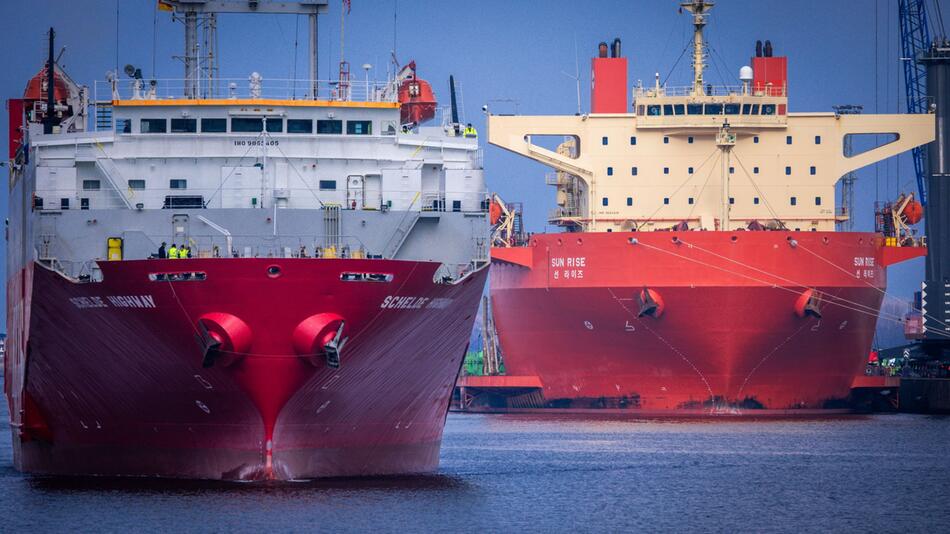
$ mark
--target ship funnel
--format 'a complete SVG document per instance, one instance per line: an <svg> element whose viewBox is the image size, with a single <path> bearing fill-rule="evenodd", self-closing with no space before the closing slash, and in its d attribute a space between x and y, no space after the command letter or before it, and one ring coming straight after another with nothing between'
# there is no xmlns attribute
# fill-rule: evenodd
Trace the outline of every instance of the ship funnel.
<svg viewBox="0 0 950 534"><path fill-rule="evenodd" d="M773 56L773 52L772 45L769 39L765 41L764 50L764 57L771 57Z"/></svg>
<svg viewBox="0 0 950 534"><path fill-rule="evenodd" d="M611 48L611 57L616 58L621 57L621 41L619 38L615 38L612 43Z"/></svg>
<svg viewBox="0 0 950 534"><path fill-rule="evenodd" d="M755 49L755 57L763 57L763 45L761 40L757 40L756 42Z"/></svg>
<svg viewBox="0 0 950 534"><path fill-rule="evenodd" d="M598 57L601 58L607 58L608 56L608 46L606 42L601 42L598 46Z"/></svg>

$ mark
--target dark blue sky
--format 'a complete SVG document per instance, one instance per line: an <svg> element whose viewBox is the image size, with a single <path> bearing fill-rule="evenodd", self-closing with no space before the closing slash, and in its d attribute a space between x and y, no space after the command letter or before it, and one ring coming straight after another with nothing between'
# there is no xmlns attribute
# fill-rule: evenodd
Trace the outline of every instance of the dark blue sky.
<svg viewBox="0 0 950 534"><path fill-rule="evenodd" d="M395 30L397 58L404 63L415 58L420 76L430 81L441 101L448 103L447 76L453 73L461 84L464 116L484 133L483 103L498 111L531 114L573 114L576 110L575 82L563 72L574 74L576 42L579 57L583 108L589 110L589 60L600 41L620 37L630 64L630 82L651 83L657 71L673 85L686 85L689 79L689 56L671 70L690 38L689 17L679 13L675 0L553 1L484 0L464 2L389 0L352 0L352 12L346 17L346 56L362 80L361 64L371 63L378 78L383 79L394 38L394 4L398 1ZM896 0L718 0L706 35L714 50L706 78L714 84L735 84L739 68L749 62L756 39L771 39L777 55L789 55L790 111L829 111L834 104L861 104L867 112L893 112L904 109ZM149 77L163 78L181 78L183 67L172 56L181 53L184 29L165 12L155 12L156 0L5 0L0 3L0 49L5 51L0 84L2 99L20 96L27 80L41 68L45 55L45 32L51 24L58 31L57 47L67 46L61 63L75 80L90 86L116 65L135 64ZM298 77L306 77L306 18L268 15L222 15L217 22L221 77L244 77L256 70L266 78L293 77L295 29L299 28ZM485 166L489 187L510 201L524 201L527 229L543 231L547 212L554 204L554 189L543 185L546 168L493 147L486 147ZM856 230L873 228L872 201L895 197L898 191L916 188L909 154L861 171L856 189ZM320 19L320 78L328 78L339 62L340 2L331 0L330 14ZM890 289L896 294L909 297L922 277L923 262L919 260L890 269ZM950 13L950 0L938 0L944 14ZM6 214L7 189L2 187L2 212ZM6 113L0 121L7 132Z"/></svg>

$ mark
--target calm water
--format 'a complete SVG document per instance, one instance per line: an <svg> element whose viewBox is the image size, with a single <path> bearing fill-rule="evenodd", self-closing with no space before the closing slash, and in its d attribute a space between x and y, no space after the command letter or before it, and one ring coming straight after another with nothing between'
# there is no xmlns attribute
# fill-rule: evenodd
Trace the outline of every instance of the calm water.
<svg viewBox="0 0 950 534"><path fill-rule="evenodd" d="M439 473L428 476L286 484L226 484L150 481L83 480L61 481L23 476L12 469L9 429L0 434L0 530L111 531L145 530L396 531L688 531L950 531L950 418L902 415L776 421L645 421L525 416L449 415Z"/></svg>

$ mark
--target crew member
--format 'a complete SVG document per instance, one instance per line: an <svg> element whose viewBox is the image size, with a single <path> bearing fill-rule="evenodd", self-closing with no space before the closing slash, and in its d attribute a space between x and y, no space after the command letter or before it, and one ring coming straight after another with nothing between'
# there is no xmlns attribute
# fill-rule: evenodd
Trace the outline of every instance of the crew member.
<svg viewBox="0 0 950 534"><path fill-rule="evenodd" d="M473 127L471 123L467 123L466 127L463 133L464 137L469 138L477 138L477 130Z"/></svg>
<svg viewBox="0 0 950 534"><path fill-rule="evenodd" d="M175 243L172 243L171 247L168 249L167 254L168 259L178 259L178 249Z"/></svg>
<svg viewBox="0 0 950 534"><path fill-rule="evenodd" d="M185 259L189 258L190 254L190 250L187 246L183 244L181 248L179 250L179 258L181 259Z"/></svg>
<svg viewBox="0 0 950 534"><path fill-rule="evenodd" d="M166 242L163 241L158 249L158 253L157 255L159 259L165 259L167 258L166 247Z"/></svg>

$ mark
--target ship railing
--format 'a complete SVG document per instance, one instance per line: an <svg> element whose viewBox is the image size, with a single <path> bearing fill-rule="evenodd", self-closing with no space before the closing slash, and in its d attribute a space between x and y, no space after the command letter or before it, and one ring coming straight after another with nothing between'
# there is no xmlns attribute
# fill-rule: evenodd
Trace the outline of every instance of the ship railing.
<svg viewBox="0 0 950 534"><path fill-rule="evenodd" d="M762 97L787 97L787 85L778 86L752 87L746 88L741 85L706 85L704 96L720 97L729 96ZM644 98L671 97L682 97L693 96L694 90L693 86L662 86L658 88L654 87L635 87L633 91L634 99Z"/></svg>
<svg viewBox="0 0 950 534"><path fill-rule="evenodd" d="M553 209L549 211L548 219L551 220L563 218L580 217L580 210L575 208L559 207Z"/></svg>
<svg viewBox="0 0 950 534"><path fill-rule="evenodd" d="M312 80L277 78L216 78L209 84L205 80L195 94L187 94L185 79L167 79L145 80L126 79L111 81L95 81L93 94L95 102L110 103L114 101L185 100L200 99L226 99L238 101L255 99L310 100L349 102L397 102L397 94L387 82L351 80L345 83L335 80Z"/></svg>

